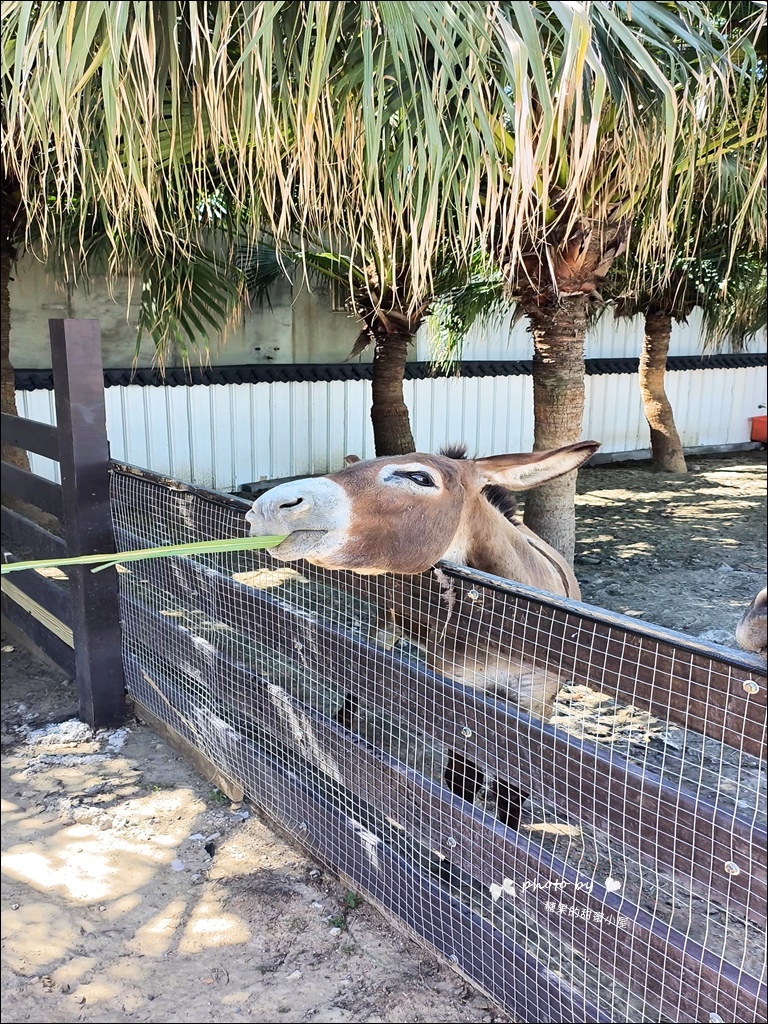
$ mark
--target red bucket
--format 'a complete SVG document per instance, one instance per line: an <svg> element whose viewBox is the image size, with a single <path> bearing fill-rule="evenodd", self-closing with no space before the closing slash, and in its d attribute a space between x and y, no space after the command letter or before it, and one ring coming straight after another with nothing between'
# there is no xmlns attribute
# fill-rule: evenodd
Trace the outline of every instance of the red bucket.
<svg viewBox="0 0 768 1024"><path fill-rule="evenodd" d="M752 417L750 421L751 423L751 440L756 442L767 443L767 426L768 416L762 415L763 416Z"/></svg>

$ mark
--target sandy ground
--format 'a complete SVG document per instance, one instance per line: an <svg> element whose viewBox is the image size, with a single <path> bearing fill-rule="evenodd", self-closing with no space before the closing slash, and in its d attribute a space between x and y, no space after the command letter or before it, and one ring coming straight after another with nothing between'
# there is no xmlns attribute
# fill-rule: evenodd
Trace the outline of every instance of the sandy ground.
<svg viewBox="0 0 768 1024"><path fill-rule="evenodd" d="M250 807L232 805L145 725L132 720L127 728L92 736L87 728L71 720L76 701L72 685L5 636L3 644L3 746L2 1001L4 1022L149 1022L315 1021L320 1022L507 1021L451 970L385 923L377 911L264 826Z"/></svg>
<svg viewBox="0 0 768 1024"><path fill-rule="evenodd" d="M745 607L766 582L766 450L689 460L689 473L681 476L652 473L649 463L627 463L587 468L579 473L577 501L577 544L575 571L587 602L731 647L735 644L734 629Z"/></svg>
<svg viewBox="0 0 768 1024"><path fill-rule="evenodd" d="M383 920L376 910L263 825L251 807L232 805L146 726L134 720L124 729L93 736L73 719L75 700L72 684L6 636L3 640L3 750L2 993L4 1022L172 1022L211 1021L491 1022L509 1020L453 972ZM765 451L700 460L686 477L660 477L638 463L582 471L578 497L579 537L576 567L587 601L730 645L739 614L765 580Z"/></svg>

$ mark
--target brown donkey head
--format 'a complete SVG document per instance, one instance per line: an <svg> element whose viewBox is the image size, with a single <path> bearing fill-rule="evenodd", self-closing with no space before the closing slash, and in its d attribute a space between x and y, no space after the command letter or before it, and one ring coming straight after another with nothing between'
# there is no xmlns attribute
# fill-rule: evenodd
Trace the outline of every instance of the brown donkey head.
<svg viewBox="0 0 768 1024"><path fill-rule="evenodd" d="M281 484L262 495L247 514L252 535L288 535L271 553L283 561L303 559L329 569L347 569L366 574L386 573L411 574L423 572L443 558L558 593L578 597L575 579L559 555L526 528L510 520L483 492L492 484L515 490L528 490L578 468L599 448L597 443L588 441L547 452L503 455L473 459L418 453L353 462L333 474Z"/></svg>

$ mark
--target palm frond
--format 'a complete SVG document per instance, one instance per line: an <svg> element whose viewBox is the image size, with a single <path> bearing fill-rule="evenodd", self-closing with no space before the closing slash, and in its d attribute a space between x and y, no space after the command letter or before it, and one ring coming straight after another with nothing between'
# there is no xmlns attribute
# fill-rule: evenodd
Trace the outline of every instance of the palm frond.
<svg viewBox="0 0 768 1024"><path fill-rule="evenodd" d="M345 252L356 267L399 265L399 286L415 306L434 290L433 273L447 248L458 263L486 237L516 258L530 241L542 238L557 205L576 217L585 188L611 162L613 183L594 197L604 211L614 199L616 181L627 197L655 174L666 198L679 139L696 131L695 100L715 76L725 90L733 77L724 42L703 2L652 4L631 0L597 3L337 2L171 2L116 5L104 2L29 3L7 0L2 17L2 160L18 179L27 219L38 222L44 244L52 243L62 216L74 213L83 245L94 216L109 226L115 249L128 249L138 233L157 251L194 251L200 231L199 197L222 193L233 230L244 230L251 245L268 233L279 247L303 251L315 238L326 238L329 252ZM664 240L669 232L663 199L656 234ZM606 126L613 133L614 147L605 146ZM708 127L715 132L715 107Z"/></svg>
<svg viewBox="0 0 768 1024"><path fill-rule="evenodd" d="M119 277L127 280L127 303L135 313L137 330L135 354L137 359L144 338L148 336L155 345L155 358L161 369L172 359L186 364L207 361L211 338L219 344L240 316L250 286L237 260L237 250L219 221L206 217L206 231L180 247L172 247L160 252L138 231L124 244L114 236L110 226L93 219L85 236L79 237L81 227L73 209L59 222L55 245L45 253L34 223L28 233L28 246L65 287L89 290L94 280L105 280L109 286ZM206 201L209 208L216 203L213 196Z"/></svg>
<svg viewBox="0 0 768 1024"><path fill-rule="evenodd" d="M462 345L469 331L475 325L490 326L498 323L509 309L510 301L503 274L498 266L491 264L477 253L468 272L460 283L450 279L444 280L444 287L438 289L435 298L430 307L427 323L432 359L436 367L448 371L462 358ZM455 272L450 276L455 278Z"/></svg>
<svg viewBox="0 0 768 1024"><path fill-rule="evenodd" d="M286 536L264 536L262 537L232 538L125 551L108 554L103 553L60 558L18 561L3 563L0 567L0 571L3 575L13 572L70 566L93 565L91 572L95 573L129 562L168 557L191 557L201 555L247 550L263 550L276 546L284 540Z"/></svg>
<svg viewBox="0 0 768 1024"><path fill-rule="evenodd" d="M231 261L241 275L251 303L270 306L270 291L281 281L291 281L292 260L282 257L276 248L262 242L253 244L234 244Z"/></svg>
<svg viewBox="0 0 768 1024"><path fill-rule="evenodd" d="M211 251L200 248L188 255L184 253L156 254L151 248L145 252L137 267L141 287L137 329L136 355L137 359L144 333L153 339L158 365L164 366L170 355L188 366L194 357L198 362L208 362L211 339L219 340L239 316L243 292L242 281L232 264Z"/></svg>
<svg viewBox="0 0 768 1024"><path fill-rule="evenodd" d="M761 331L765 331L768 321L768 278L766 274L766 251L738 256L730 263L727 280L720 279L702 293L697 304L703 308L704 350L708 352L719 352L727 343L732 351L737 352L745 350L752 339Z"/></svg>

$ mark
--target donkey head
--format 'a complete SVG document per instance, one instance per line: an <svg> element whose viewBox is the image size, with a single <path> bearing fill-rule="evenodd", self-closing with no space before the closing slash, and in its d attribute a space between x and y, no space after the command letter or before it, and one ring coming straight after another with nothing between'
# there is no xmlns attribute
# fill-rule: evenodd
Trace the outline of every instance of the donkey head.
<svg viewBox="0 0 768 1024"><path fill-rule="evenodd" d="M482 492L492 484L519 491L533 488L580 467L600 446L590 440L548 452L501 455L471 460L419 453L352 462L336 473L282 484L261 495L247 515L252 535L287 534L286 539L271 552L283 561L304 559L329 569L347 569L366 574L386 573L410 574L421 573L443 558L553 590L551 586L516 570L516 559L510 564L510 550L519 547L523 557L530 557L531 549L547 548L543 542L505 517Z"/></svg>

